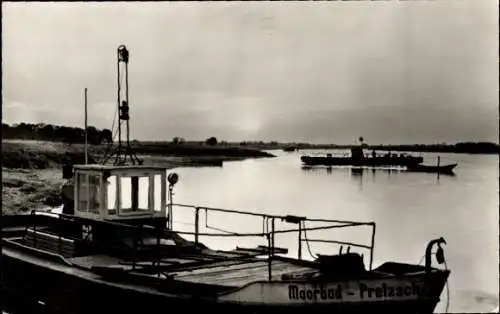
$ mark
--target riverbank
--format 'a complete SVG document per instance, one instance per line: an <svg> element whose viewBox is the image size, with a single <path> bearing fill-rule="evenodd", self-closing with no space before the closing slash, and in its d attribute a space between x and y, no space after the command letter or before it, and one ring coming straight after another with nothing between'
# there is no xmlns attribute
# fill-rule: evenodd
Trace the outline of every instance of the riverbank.
<svg viewBox="0 0 500 314"><path fill-rule="evenodd" d="M194 166L198 165L203 166L210 165L219 166L225 161L243 160L249 158L259 158L276 157L269 153L254 149L222 146L212 146L200 144L174 144L166 142L164 143L142 143L138 142L131 145L136 154L142 156L146 159L153 159L159 161L173 159L179 161L181 159L183 164L189 163ZM2 167L10 168L33 169L43 169L60 166L66 154L70 154L74 158L81 162L84 154L84 144L68 144L59 142L55 142L31 140L2 140ZM105 154L113 152L113 148L106 144L100 145L88 145L88 151L90 157L98 162L100 162Z"/></svg>
<svg viewBox="0 0 500 314"><path fill-rule="evenodd" d="M84 146L80 144L69 145L64 143L26 140L3 140L2 145L2 214L28 213L33 209L39 209L45 207L53 207L61 205L61 199L59 195L60 187L63 183L61 166L65 155L69 154L77 163L84 163ZM177 150L168 145L149 145L135 143L137 155L145 164L162 166L171 169L178 167L189 167L222 166L223 162L241 160L248 158L272 157L273 155L258 151L210 147L191 147L187 146ZM109 146L105 145L89 145L88 149L89 155L89 162L100 162Z"/></svg>

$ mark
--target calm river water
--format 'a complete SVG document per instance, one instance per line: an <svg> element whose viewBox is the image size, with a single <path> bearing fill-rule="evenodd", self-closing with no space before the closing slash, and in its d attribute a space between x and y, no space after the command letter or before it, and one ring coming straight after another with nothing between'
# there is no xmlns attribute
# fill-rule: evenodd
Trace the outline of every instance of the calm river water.
<svg viewBox="0 0 500 314"><path fill-rule="evenodd" d="M445 255L451 274L449 281L449 312L488 312L498 307L499 277L498 156L454 154L440 154L442 163L457 162L456 176L450 176L396 171L364 169L362 173L355 173L349 168L327 168L303 169L300 162L300 155L306 153L315 154L327 151L293 152L271 151L279 157L268 159L255 159L238 162L226 162L223 167L191 168L176 169L180 179L174 190L174 202L211 207L246 210L271 214L289 214L317 218L377 222L375 243L374 268L386 261L417 263L421 260L429 240L443 236L447 242ZM257 219L210 214L207 222L203 213L201 224L236 232L262 232L262 221ZM233 248L237 245L247 247L266 244L265 239L259 238L215 240L200 238L213 248ZM370 244L370 228L352 230L333 233L337 239ZM174 214L174 229L193 231L193 214L189 209L175 209ZM297 255L297 234L288 234L277 238L279 246L289 248L290 255ZM339 248L332 245L311 243L311 253L337 253ZM447 300L447 293L445 288L436 312L444 312ZM425 159L424 163L435 163L437 154L422 154ZM327 237L323 230L315 234L311 233L310 238ZM360 251L368 264L367 252ZM286 225L280 224L277 228L285 229Z"/></svg>

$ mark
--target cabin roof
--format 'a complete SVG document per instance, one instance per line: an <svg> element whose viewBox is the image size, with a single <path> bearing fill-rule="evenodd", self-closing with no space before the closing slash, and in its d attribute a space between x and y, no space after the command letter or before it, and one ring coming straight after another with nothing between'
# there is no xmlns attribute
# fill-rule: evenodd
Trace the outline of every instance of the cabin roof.
<svg viewBox="0 0 500 314"><path fill-rule="evenodd" d="M75 165L72 167L76 170L83 170L100 171L104 171L108 170L109 171L115 170L124 171L129 170L164 171L165 171L171 168L169 168L164 166L155 166L133 165L129 165L119 166L111 165L91 164L78 164L80 165Z"/></svg>

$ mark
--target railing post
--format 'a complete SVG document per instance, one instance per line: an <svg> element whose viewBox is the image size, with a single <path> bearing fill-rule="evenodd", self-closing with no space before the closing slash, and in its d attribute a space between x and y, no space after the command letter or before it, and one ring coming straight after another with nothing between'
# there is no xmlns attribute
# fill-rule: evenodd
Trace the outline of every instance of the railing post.
<svg viewBox="0 0 500 314"><path fill-rule="evenodd" d="M160 252L161 238L163 231L161 225L155 225L155 227L154 231L157 238L157 250L155 254L152 256L154 256L153 267L156 266L158 279L161 275L161 262L162 256L159 252Z"/></svg>
<svg viewBox="0 0 500 314"><path fill-rule="evenodd" d="M298 259L301 260L302 258L302 221L299 222L298 235Z"/></svg>
<svg viewBox="0 0 500 314"><path fill-rule="evenodd" d="M372 237L371 241L370 258L370 271L372 270L373 260L373 255L374 247L375 237L376 227L375 223L372 223Z"/></svg>
<svg viewBox="0 0 500 314"><path fill-rule="evenodd" d="M136 266L137 253L139 237L139 234L141 234L142 225L139 226L140 230L136 229L133 231L132 252L133 250L132 257L133 261L132 262L132 270L135 270Z"/></svg>
<svg viewBox="0 0 500 314"><path fill-rule="evenodd" d="M61 221L62 220L58 219L58 226L57 230L58 234L58 245L59 253L62 253L62 239L61 232L62 226Z"/></svg>
<svg viewBox="0 0 500 314"><path fill-rule="evenodd" d="M274 250L275 246L275 219L273 216L272 221L272 229L271 233L272 231L272 235L271 252L272 256L274 256L275 248Z"/></svg>
<svg viewBox="0 0 500 314"><path fill-rule="evenodd" d="M198 244L199 238L199 212L200 208L198 207L196 207L195 210L195 243Z"/></svg>
<svg viewBox="0 0 500 314"><path fill-rule="evenodd" d="M272 279L272 267L271 250L271 234L269 233L267 233L268 247L268 280L271 281Z"/></svg>
<svg viewBox="0 0 500 314"><path fill-rule="evenodd" d="M168 200L169 198L168 207L168 218L169 216L168 223L169 226L168 226L170 230L173 230L173 186L171 185L169 185L168 190Z"/></svg>
<svg viewBox="0 0 500 314"><path fill-rule="evenodd" d="M33 218L33 242L35 249L36 247L37 241L36 224L36 212L34 209L31 213Z"/></svg>

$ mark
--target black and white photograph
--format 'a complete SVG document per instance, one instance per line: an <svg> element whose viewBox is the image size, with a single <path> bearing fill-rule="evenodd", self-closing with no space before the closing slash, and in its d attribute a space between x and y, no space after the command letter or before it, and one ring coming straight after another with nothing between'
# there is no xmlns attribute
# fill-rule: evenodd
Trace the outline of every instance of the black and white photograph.
<svg viewBox="0 0 500 314"><path fill-rule="evenodd" d="M443 0L327 1L160 1L2 2L2 91L1 314L142 314L164 312L235 314L294 313L342 314L347 313L499 313L499 20L498 1Z"/></svg>

